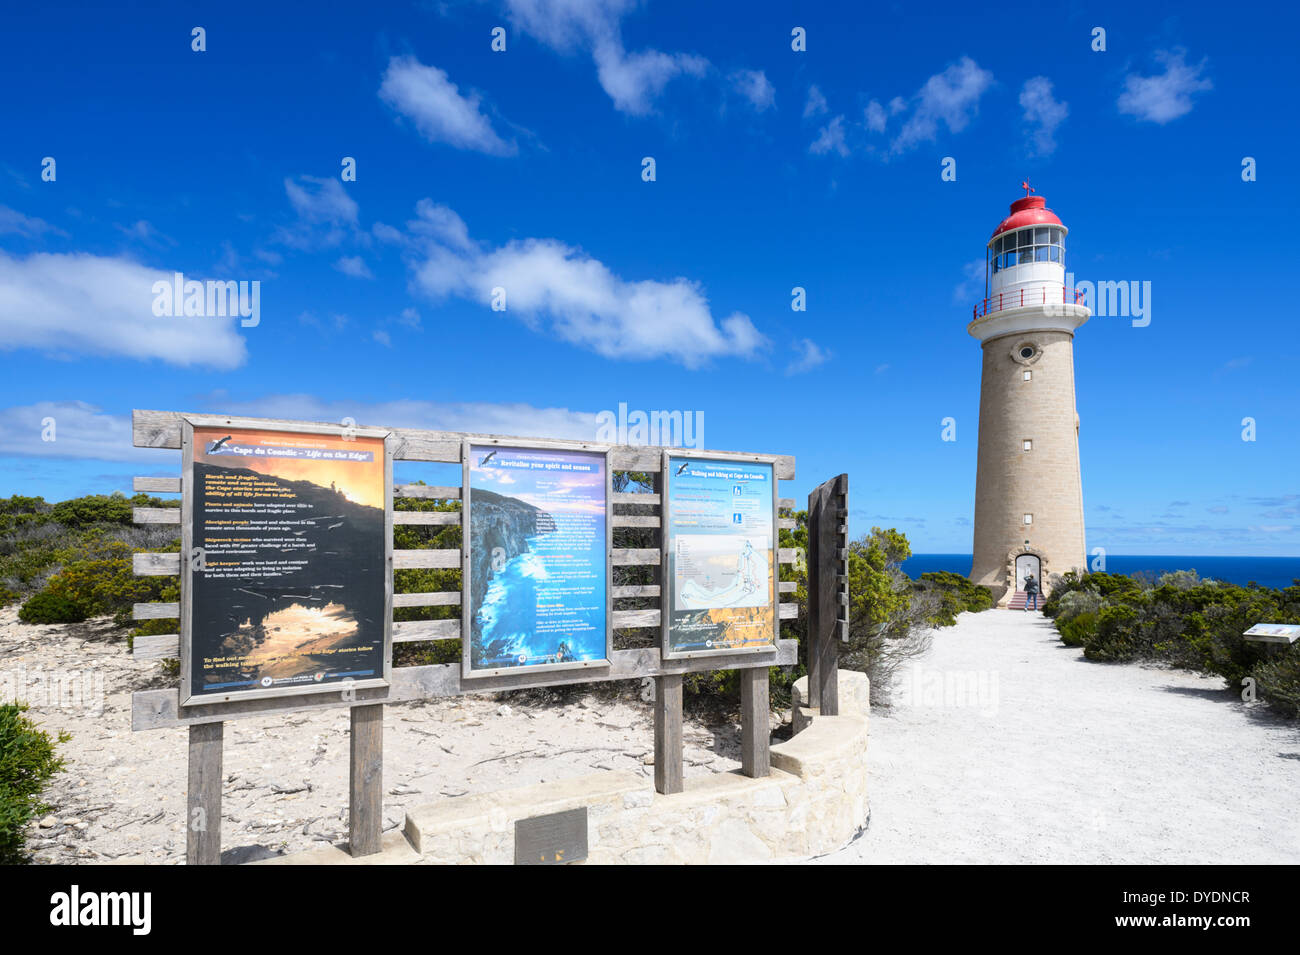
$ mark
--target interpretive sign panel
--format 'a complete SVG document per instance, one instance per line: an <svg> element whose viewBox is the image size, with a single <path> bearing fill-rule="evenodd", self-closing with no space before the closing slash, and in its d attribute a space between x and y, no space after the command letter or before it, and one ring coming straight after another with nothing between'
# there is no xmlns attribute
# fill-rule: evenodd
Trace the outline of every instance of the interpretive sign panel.
<svg viewBox="0 0 1300 955"><path fill-rule="evenodd" d="M668 595L662 616L664 657L771 649L777 637L777 586L776 485L773 464L679 456L665 452L664 562Z"/></svg>
<svg viewBox="0 0 1300 955"><path fill-rule="evenodd" d="M227 699L309 693L343 684L360 687L386 685L390 664L389 555L392 547L385 513L391 509L391 482L383 432L320 433L187 424L186 469L190 485L184 531L182 628L182 703L194 704Z"/></svg>
<svg viewBox="0 0 1300 955"><path fill-rule="evenodd" d="M612 560L610 470L605 449L483 445L464 443L463 560L468 592L463 602L463 676L495 676L504 672L608 665L610 642Z"/></svg>

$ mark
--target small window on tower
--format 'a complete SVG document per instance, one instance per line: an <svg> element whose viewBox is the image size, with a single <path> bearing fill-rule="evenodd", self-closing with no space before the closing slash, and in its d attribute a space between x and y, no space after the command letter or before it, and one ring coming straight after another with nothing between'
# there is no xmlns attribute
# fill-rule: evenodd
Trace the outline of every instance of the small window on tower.
<svg viewBox="0 0 1300 955"><path fill-rule="evenodd" d="M1032 346L1025 346L1020 349L1020 354L1022 358L1027 359L1031 358L1034 354L1034 350Z"/></svg>
<svg viewBox="0 0 1300 955"><path fill-rule="evenodd" d="M1023 371L1023 381L1030 381L1032 377L1032 372L1028 370Z"/></svg>
<svg viewBox="0 0 1300 955"><path fill-rule="evenodd" d="M1024 525L1031 525L1033 522L1033 515L1028 513L1024 514Z"/></svg>
<svg viewBox="0 0 1300 955"><path fill-rule="evenodd" d="M1035 260L1038 262L1045 262L1049 261L1049 246L1037 246L1035 249Z"/></svg>
<svg viewBox="0 0 1300 955"><path fill-rule="evenodd" d="M1023 450L1027 452L1032 450L1032 439L1025 439L1023 442Z"/></svg>

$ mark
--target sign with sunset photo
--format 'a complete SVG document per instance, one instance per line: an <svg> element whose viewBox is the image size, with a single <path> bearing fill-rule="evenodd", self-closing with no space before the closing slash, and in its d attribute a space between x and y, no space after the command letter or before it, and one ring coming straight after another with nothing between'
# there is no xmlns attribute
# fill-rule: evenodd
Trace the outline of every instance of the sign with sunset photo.
<svg viewBox="0 0 1300 955"><path fill-rule="evenodd" d="M190 701L250 693L304 692L313 687L380 680L384 677L386 552L385 543L385 451L384 438L203 427L193 430L193 528L188 659Z"/></svg>

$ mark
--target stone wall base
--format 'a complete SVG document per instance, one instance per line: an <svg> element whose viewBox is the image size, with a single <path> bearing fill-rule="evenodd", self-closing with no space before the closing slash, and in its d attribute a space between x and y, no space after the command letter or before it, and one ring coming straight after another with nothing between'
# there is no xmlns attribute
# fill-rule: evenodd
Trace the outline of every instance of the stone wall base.
<svg viewBox="0 0 1300 955"><path fill-rule="evenodd" d="M281 864L383 863L406 864L514 864L514 827L517 820L585 807L588 813L588 862L608 864L734 864L791 860L831 852L850 842L866 825L868 814L866 783L868 721L866 676L858 672L840 671L841 716L821 717L800 707L798 689L795 702L797 734L790 740L771 747L771 775L756 780L735 772L687 779L684 792L666 796L655 792L652 778L612 771L473 796L446 798L408 811L402 834L390 833L380 854L355 860L334 846L270 860Z"/></svg>

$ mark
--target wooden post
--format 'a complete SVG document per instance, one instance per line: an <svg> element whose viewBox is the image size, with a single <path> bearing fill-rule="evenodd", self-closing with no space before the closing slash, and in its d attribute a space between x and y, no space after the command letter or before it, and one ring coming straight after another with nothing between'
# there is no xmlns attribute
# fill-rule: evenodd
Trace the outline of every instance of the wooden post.
<svg viewBox="0 0 1300 955"><path fill-rule="evenodd" d="M747 776L757 778L770 775L769 674L767 667L753 667L740 671L741 691L741 722L742 772Z"/></svg>
<svg viewBox="0 0 1300 955"><path fill-rule="evenodd" d="M193 723L189 729L187 809L187 838L186 861L188 865L221 865L221 851L223 722Z"/></svg>
<svg viewBox="0 0 1300 955"><path fill-rule="evenodd" d="M349 830L351 856L357 857L380 852L382 836L382 774L383 752L383 704L358 705L351 707L350 761L350 807Z"/></svg>
<svg viewBox="0 0 1300 955"><path fill-rule="evenodd" d="M683 674L666 674L655 678L654 732L655 785L658 792L664 794L683 792L683 724L682 720Z"/></svg>
<svg viewBox="0 0 1300 955"><path fill-rule="evenodd" d="M847 572L847 475L841 474L816 488L809 497L808 597L808 631L809 705L825 716L838 715L838 661L840 640L847 636L847 606L843 597L848 592L842 581Z"/></svg>

